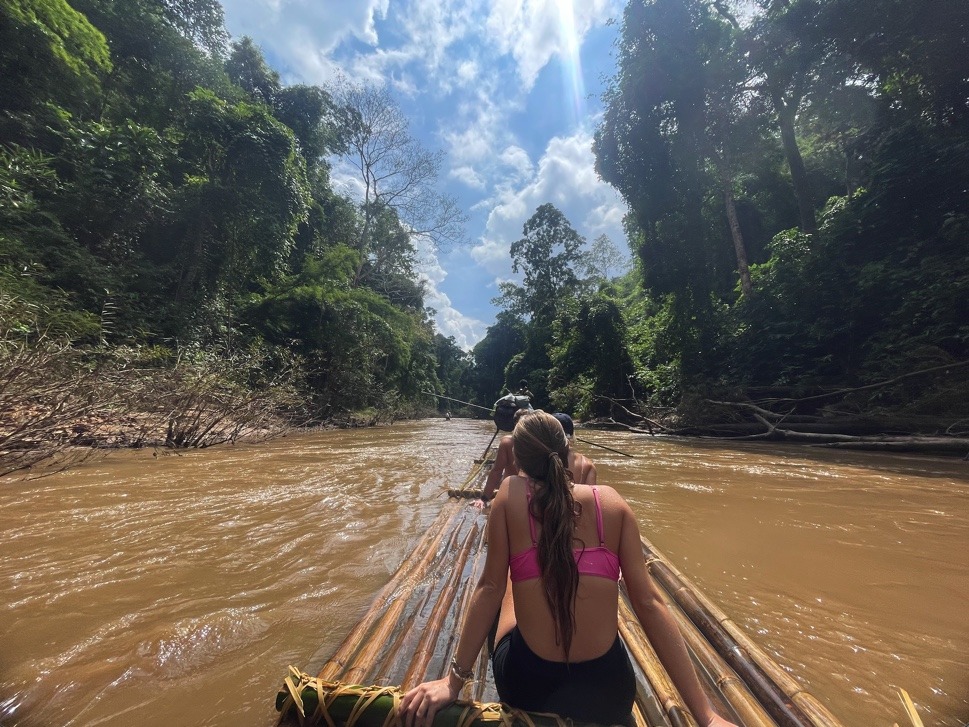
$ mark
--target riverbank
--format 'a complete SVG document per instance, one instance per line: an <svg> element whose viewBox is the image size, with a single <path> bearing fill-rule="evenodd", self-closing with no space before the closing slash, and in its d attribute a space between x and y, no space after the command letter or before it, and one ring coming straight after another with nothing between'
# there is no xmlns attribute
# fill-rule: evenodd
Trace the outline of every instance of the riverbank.
<svg viewBox="0 0 969 727"><path fill-rule="evenodd" d="M0 334L0 475L39 468L45 471L62 469L88 457L93 451L126 448L188 449L271 439L294 430L366 427L421 415L423 409L389 394L386 407L353 408L325 402L305 378L305 372L253 351L218 355L199 349L138 346L75 346L67 339L57 339L36 331L33 337L18 336L10 329Z"/></svg>
<svg viewBox="0 0 969 727"><path fill-rule="evenodd" d="M250 391L232 396L223 391L219 397L192 395L188 389L175 396L170 389L167 395L160 395L156 406L149 409L126 410L115 400L86 406L77 401L77 393L59 402L22 402L20 406L6 406L0 425L0 477L27 470L46 474L65 469L88 459L93 453L123 449L149 449L173 451L269 441L293 433L386 426L402 420L436 417L437 413L430 410L387 411L374 409L340 412L318 421L307 416L305 412L282 406L278 393ZM175 408L170 407L172 396L191 405Z"/></svg>

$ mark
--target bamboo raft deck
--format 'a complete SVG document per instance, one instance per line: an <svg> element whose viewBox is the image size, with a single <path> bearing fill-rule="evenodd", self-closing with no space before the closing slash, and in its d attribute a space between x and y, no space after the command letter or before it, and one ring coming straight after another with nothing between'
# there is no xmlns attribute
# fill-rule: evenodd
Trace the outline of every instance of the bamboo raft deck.
<svg viewBox="0 0 969 727"><path fill-rule="evenodd" d="M461 488L451 490L441 512L362 617L314 679L294 669L277 700L281 724L337 724L391 727L399 691L393 688L345 689L345 685L412 685L445 675L472 592L484 567L486 511L472 507L467 499L478 496L492 462L491 443ZM745 727L842 727L842 723L773 660L644 538L643 556L683 634L702 685L718 713ZM633 714L637 727L693 727L697 725L648 641L621 586L619 629L636 671L637 691ZM475 666L475 679L464 687L458 707L454 707L448 723L464 727L485 724L564 725L571 722L551 716L547 718L499 707L486 649L482 649ZM367 708L385 700L379 718L366 716ZM312 716L318 700L326 701L330 714ZM299 695L306 698L306 717L293 707L294 700L303 708Z"/></svg>

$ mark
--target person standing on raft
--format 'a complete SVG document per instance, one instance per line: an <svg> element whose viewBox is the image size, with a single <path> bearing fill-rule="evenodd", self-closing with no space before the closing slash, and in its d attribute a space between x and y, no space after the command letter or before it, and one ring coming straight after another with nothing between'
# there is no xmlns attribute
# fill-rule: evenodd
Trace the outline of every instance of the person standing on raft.
<svg viewBox="0 0 969 727"><path fill-rule="evenodd" d="M553 712L569 719L606 724L631 724L636 685L632 665L618 633L618 580L623 577L634 611L663 664L700 726L731 727L731 723L717 715L703 692L680 633L649 574L644 561L638 525L628 504L612 487L573 485L567 471L568 445L561 423L549 413L537 412L517 422L512 436L515 457L524 476L512 475L498 491L488 523L488 550L484 571L474 591L447 677L411 688L401 700L399 715L406 727L430 727L438 711L456 700L464 684L474 676L472 667L497 615L498 625L492 668L500 699L512 707L535 712Z"/></svg>

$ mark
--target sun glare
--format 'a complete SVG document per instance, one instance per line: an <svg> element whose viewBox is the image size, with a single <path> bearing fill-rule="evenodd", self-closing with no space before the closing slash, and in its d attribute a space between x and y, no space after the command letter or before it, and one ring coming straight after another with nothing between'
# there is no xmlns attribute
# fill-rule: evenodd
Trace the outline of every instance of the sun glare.
<svg viewBox="0 0 969 727"><path fill-rule="evenodd" d="M572 122L577 124L584 118L585 110L585 96L584 83L582 75L579 38L576 31L573 0L556 0L559 24L559 32L562 43L561 56L561 64L563 76L563 85L567 93L569 109L573 115Z"/></svg>

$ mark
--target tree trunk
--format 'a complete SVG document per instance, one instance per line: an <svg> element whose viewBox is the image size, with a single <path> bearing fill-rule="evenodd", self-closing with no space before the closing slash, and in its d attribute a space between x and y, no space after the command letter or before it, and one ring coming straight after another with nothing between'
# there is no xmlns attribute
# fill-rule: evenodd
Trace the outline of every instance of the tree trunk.
<svg viewBox="0 0 969 727"><path fill-rule="evenodd" d="M180 304L186 301L195 291L197 280L202 267L205 253L205 233L208 219L204 218L194 224L192 249L184 271L175 292L174 303Z"/></svg>
<svg viewBox="0 0 969 727"><path fill-rule="evenodd" d="M753 295L753 291L745 245L736 210L731 181L729 173L725 171L723 177L725 207L737 260L738 272L740 277L742 293L745 297L749 298Z"/></svg>
<svg viewBox="0 0 969 727"><path fill-rule="evenodd" d="M794 118L796 110L796 105L789 104L781 98L775 97L774 102L776 108L782 143L791 174L793 186L799 209L802 232L813 234L817 232L817 224L814 209L813 197L811 193L806 170L796 140L794 128Z"/></svg>

